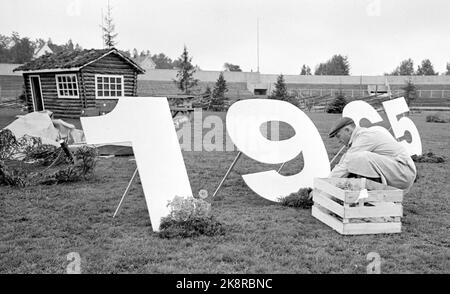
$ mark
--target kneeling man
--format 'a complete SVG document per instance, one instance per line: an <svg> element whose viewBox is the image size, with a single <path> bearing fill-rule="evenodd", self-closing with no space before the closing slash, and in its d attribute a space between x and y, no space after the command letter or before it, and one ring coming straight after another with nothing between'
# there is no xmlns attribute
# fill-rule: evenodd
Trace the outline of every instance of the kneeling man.
<svg viewBox="0 0 450 294"><path fill-rule="evenodd" d="M337 122L330 131L329 138L336 137L340 143L347 145L348 149L339 162L330 173L329 177L362 177L374 180L393 187L404 190L408 192L414 182L416 175L416 168L414 162L408 154L406 149L398 142L393 137L385 128L377 126L366 128L356 126L352 119L345 117Z"/></svg>

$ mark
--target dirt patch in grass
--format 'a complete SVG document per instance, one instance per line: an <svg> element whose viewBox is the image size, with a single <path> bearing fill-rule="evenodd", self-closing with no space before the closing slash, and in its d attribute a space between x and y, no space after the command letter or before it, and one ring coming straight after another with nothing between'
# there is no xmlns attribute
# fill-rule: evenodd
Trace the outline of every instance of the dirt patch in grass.
<svg viewBox="0 0 450 294"><path fill-rule="evenodd" d="M441 163L445 162L445 158L442 156L437 155L432 152L428 152L419 156L415 155L412 156L413 161L416 162L436 163Z"/></svg>

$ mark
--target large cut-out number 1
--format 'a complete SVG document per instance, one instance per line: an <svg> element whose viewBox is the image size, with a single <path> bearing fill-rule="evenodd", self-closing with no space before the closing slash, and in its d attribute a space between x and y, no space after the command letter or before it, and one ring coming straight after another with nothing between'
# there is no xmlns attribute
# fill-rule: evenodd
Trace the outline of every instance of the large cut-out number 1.
<svg viewBox="0 0 450 294"><path fill-rule="evenodd" d="M135 156L153 230L158 232L161 218L167 216L170 211L166 204L176 196L192 196L192 192L173 121L167 99L160 97L128 97L120 100L113 111L105 116L81 118L82 127L88 144L95 144L127 142L131 142Z"/></svg>

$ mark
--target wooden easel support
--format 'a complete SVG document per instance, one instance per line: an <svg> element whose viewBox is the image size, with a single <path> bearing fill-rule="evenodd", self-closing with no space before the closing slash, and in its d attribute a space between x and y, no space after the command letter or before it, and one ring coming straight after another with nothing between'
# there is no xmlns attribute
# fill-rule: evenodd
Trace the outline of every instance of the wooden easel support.
<svg viewBox="0 0 450 294"><path fill-rule="evenodd" d="M239 151L233 162L230 166L228 170L215 191L212 197L213 198L214 198L222 186L224 182L235 165L242 154L242 153L243 152Z"/></svg>
<svg viewBox="0 0 450 294"><path fill-rule="evenodd" d="M216 196L223 184L226 179L229 175L232 170L236 164L242 153L243 152L239 151L233 162L230 166L228 170L215 191L212 197L213 198ZM330 165L336 160L340 153L344 150L345 146L342 146L342 147L330 162ZM285 166L286 162L280 166L280 167L277 172L280 173L284 166Z"/></svg>
<svg viewBox="0 0 450 294"><path fill-rule="evenodd" d="M124 199L126 194L127 194L130 187L134 179L135 178L138 171L138 170L137 166L136 168L131 179L130 180L126 189L122 196L122 197L117 207L113 216L113 218L115 217Z"/></svg>

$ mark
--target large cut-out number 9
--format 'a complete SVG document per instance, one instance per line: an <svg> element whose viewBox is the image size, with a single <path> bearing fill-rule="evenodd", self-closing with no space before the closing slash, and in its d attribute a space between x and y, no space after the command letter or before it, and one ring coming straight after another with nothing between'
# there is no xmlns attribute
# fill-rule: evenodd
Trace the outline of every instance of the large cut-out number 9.
<svg viewBox="0 0 450 294"><path fill-rule="evenodd" d="M269 164L277 164L287 162L293 159L303 152L304 166L301 172L294 175L288 176L281 175L275 170L242 175L245 182L254 192L271 201L278 201L280 197L286 196L305 187L312 187L314 177L327 177L330 172L330 167L327 152L321 137L316 127L304 112L287 102L277 100L259 99L238 101L232 105L228 111L226 121L227 130L231 138L238 149L251 158L257 161ZM272 141L264 137L260 130L261 126L268 121L281 121L289 124L295 131L295 135L289 139L278 141Z"/></svg>

